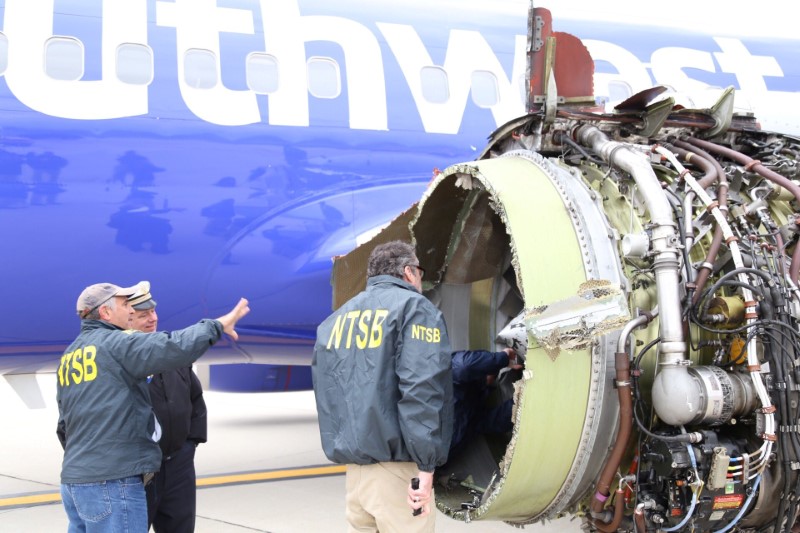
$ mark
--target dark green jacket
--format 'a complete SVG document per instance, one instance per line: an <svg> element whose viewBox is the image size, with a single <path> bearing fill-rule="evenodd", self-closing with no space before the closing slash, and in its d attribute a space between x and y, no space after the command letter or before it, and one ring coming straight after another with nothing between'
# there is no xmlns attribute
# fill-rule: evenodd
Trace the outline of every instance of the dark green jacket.
<svg viewBox="0 0 800 533"><path fill-rule="evenodd" d="M161 462L161 452L156 438L154 417L148 392L147 377L153 374L190 365L221 337L223 327L217 320L203 320L192 326L178 331L147 333L121 329L100 320L84 320L81 324L81 332L62 357L58 371L57 400L59 411L58 432L65 450L61 475L61 483L81 483L117 479L157 471Z"/></svg>
<svg viewBox="0 0 800 533"><path fill-rule="evenodd" d="M346 303L318 327L312 369L323 450L330 460L337 463L369 464L392 461L416 463L421 471L431 472L446 461L453 426L451 355L445 324L440 311L411 285L398 278L384 275L369 278L366 290Z"/></svg>

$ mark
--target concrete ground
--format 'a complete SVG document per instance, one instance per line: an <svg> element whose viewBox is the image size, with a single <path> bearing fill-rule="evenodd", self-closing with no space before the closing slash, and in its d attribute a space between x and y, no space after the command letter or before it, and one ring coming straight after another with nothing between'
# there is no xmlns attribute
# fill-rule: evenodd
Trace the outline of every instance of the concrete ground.
<svg viewBox="0 0 800 533"><path fill-rule="evenodd" d="M198 447L196 462L199 483L207 482L213 485L199 488L196 531L202 533L287 532L343 532L347 530L344 515L344 476L340 474L300 478L295 476L320 474L313 467L331 468L321 449L313 393L309 391L267 394L205 393L209 414L209 442ZM57 497L62 451L55 434L57 411L55 404L55 375L37 375L45 398L45 409L27 409L4 379L0 378L0 518L0 532L63 532L67 530L67 519L60 502L32 505L29 500L53 501ZM514 527L498 522L458 523L439 513L436 532L511 532ZM579 521L560 520L544 525L525 526L525 530L537 533L580 531Z"/></svg>

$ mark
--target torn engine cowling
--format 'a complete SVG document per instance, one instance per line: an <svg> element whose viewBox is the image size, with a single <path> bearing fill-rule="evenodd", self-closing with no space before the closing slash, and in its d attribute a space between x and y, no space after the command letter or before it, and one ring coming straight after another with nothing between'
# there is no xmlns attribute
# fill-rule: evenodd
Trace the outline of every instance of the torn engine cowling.
<svg viewBox="0 0 800 533"><path fill-rule="evenodd" d="M562 112L546 123L542 115L525 116L497 131L480 160L451 166L436 176L421 201L375 238L334 264L335 297L344 302L363 282L363 262L375 243L411 237L426 272L426 293L444 312L453 349L499 349L511 341L497 335L515 316L522 316L528 341L524 372L495 393L514 395L514 427L512 434L480 436L436 473L438 509L459 520L502 520L517 526L570 514L582 516L592 531L787 530L796 518L800 475L798 322L800 254L796 213L800 208L799 172L800 140L735 124L712 140L701 139L696 117L670 119L653 134L610 116Z"/></svg>
<svg viewBox="0 0 800 533"><path fill-rule="evenodd" d="M475 209L486 202L506 229L510 258L517 279L508 286L522 298L530 338L526 374L517 387L517 429L478 505L459 512L493 516L509 481L524 475L533 513L522 520L509 514L502 519L518 524L569 512L584 514L599 531L632 530L634 517L640 530L719 529L730 526L764 526L779 516L783 525L793 521L797 508L792 498L798 481L797 392L797 230L794 213L799 189L793 182L800 145L794 139L762 133L735 132L716 142L697 139L690 128L673 127L660 137L640 138L618 125L567 120L555 123L546 134L521 135L519 130L494 145L484 161L447 169L424 197L413 229L424 266L442 272L442 282L464 283L474 276L474 259L464 260L467 255L485 256L488 223L478 229L471 219L493 216ZM432 240L440 213L430 205L442 195L465 198L446 247ZM494 300L495 318L505 317L506 295ZM577 405L585 409L582 420L570 410ZM567 469L564 447L574 454ZM567 372L555 369L569 358ZM525 473L514 473L518 460ZM565 384L579 382L580 392Z"/></svg>

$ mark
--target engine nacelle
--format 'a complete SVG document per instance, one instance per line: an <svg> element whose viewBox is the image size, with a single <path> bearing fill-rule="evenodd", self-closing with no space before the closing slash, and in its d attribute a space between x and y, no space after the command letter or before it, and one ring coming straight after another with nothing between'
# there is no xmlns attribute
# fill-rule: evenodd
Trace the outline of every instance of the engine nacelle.
<svg viewBox="0 0 800 533"><path fill-rule="evenodd" d="M524 372L507 374L486 404L513 397L513 430L508 434L477 435L436 472L437 507L459 520L502 520L519 526L574 513L584 518L587 529L601 532L758 529L789 530L800 512L800 314L798 216L800 209L800 139L757 130L753 117L733 114L733 88L722 91L719 103L706 110L680 109L656 87L633 97L608 114L572 94L559 108L553 95L542 94L530 114L499 127L478 160L453 165L436 174L421 200L374 238L334 263L334 306L338 306L364 288L366 258L376 244L400 238L413 242L426 275L424 292L443 312L453 350L525 348ZM547 89L547 73L531 81L531 92ZM548 67L550 59L532 58L531 69Z"/></svg>

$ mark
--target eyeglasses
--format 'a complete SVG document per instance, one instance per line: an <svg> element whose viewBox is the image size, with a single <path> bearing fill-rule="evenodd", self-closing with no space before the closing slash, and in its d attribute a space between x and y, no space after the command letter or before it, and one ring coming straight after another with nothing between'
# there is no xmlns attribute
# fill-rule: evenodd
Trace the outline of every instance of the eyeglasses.
<svg viewBox="0 0 800 533"><path fill-rule="evenodd" d="M420 277L424 277L426 270L417 264L418 265L407 265L414 268L415 268L419 271L420 275Z"/></svg>

